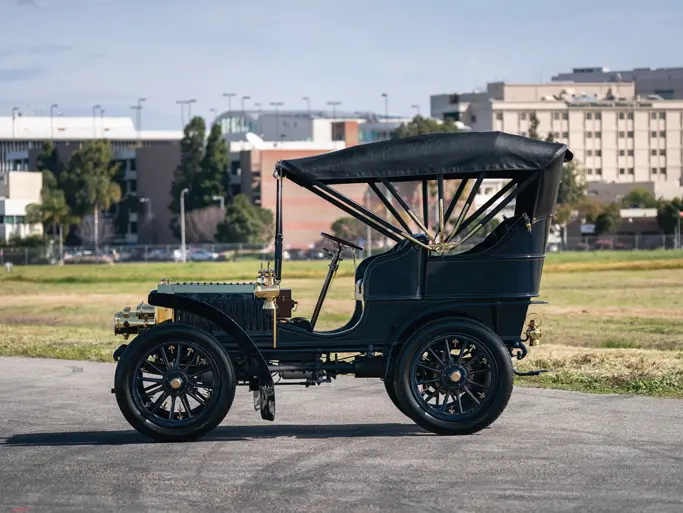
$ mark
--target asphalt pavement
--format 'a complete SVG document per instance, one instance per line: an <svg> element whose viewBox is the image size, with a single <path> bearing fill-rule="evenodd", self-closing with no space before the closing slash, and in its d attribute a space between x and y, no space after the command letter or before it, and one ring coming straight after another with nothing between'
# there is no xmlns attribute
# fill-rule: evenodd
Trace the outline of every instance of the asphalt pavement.
<svg viewBox="0 0 683 513"><path fill-rule="evenodd" d="M240 386L234 406L220 427L200 441L182 444L152 443L135 432L121 416L112 393L114 364L0 357L0 512L85 511L182 511L327 512L384 511L442 512L545 511L682 512L683 508L683 401L624 396L598 396L558 391L516 388L507 410L490 428L468 437L439 437L423 431L394 408L379 380L345 378L314 388L278 387L276 422L262 421L251 405L251 394Z"/></svg>

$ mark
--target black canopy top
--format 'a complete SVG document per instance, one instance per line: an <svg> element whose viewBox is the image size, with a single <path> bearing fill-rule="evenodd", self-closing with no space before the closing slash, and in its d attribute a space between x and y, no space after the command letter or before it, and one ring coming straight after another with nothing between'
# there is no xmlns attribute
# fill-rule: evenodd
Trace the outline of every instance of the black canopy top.
<svg viewBox="0 0 683 513"><path fill-rule="evenodd" d="M455 133L435 133L365 144L310 157L280 161L275 171L296 182L305 183L316 181L326 184L356 183L379 179L385 179L396 182L436 179L441 174L445 179L470 177L485 171L490 178L512 178L519 172L543 171L564 154L564 161L572 160L573 156L565 144L537 140L501 132L459 132Z"/></svg>

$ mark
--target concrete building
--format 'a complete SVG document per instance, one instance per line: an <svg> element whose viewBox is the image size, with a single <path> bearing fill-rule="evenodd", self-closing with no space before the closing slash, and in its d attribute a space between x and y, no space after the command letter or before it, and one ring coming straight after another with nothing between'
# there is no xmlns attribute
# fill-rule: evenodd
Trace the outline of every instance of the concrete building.
<svg viewBox="0 0 683 513"><path fill-rule="evenodd" d="M171 214L168 206L171 201L170 193L174 172L180 160L180 146L176 143L167 143L119 150L114 153L113 163L119 166L120 175L118 179L123 199L134 195L141 201L136 212L134 208L129 215L127 232L122 236L112 235L110 242L120 244L173 244L175 240L169 228ZM42 150L38 148L33 148L27 152L19 152L18 158L25 160L28 169L36 169L37 160ZM67 163L73 151L78 150L79 144L65 144L57 142L56 149L61 161ZM109 211L102 214L102 219L112 221L119 206L115 205ZM9 174L36 174L24 171L14 171ZM40 198L40 187L38 188L38 201Z"/></svg>
<svg viewBox="0 0 683 513"><path fill-rule="evenodd" d="M249 136L250 141L231 142L231 159L239 164L239 174L241 181L241 191L249 196L254 203L275 213L276 203L276 181L273 175L274 168L279 160L308 157L345 148L348 142L330 140L325 142L299 141L267 142L255 136ZM283 220L284 242L286 248L306 248L320 240L320 232L330 232L332 223L341 217L348 216L343 211L323 200L311 192L294 184L285 183L283 189ZM336 187L339 191L362 204L367 187L363 185L346 185Z"/></svg>
<svg viewBox="0 0 683 513"><path fill-rule="evenodd" d="M144 216L139 221L137 211L130 214L127 233L122 237L113 237L113 243L136 243L165 244L175 242L168 227L170 215L168 208L173 172L179 161L180 154L178 142L183 136L182 131L137 131L131 118L119 117L28 117L16 115L12 117L0 117L0 180L9 172L13 174L34 170L44 141L53 140L62 162L67 162L70 156L85 140L104 139L109 141L114 151L114 161L119 164L122 175L122 194L144 198ZM41 183L33 194L39 202ZM105 213L104 218L111 217L116 207L111 212Z"/></svg>
<svg viewBox="0 0 683 513"><path fill-rule="evenodd" d="M606 82L635 82L635 94L646 97L652 95L656 96L660 99L683 99L683 67L673 68L637 68L630 70L611 70L605 67L583 67L574 69L570 72L560 73L552 77L550 81L557 82L591 83Z"/></svg>
<svg viewBox="0 0 683 513"><path fill-rule="evenodd" d="M42 173L35 172L14 171L0 174L0 240L8 241L12 238L24 238L29 236L42 234L42 225L26 223L26 207L32 203L39 203L41 199L40 193L42 186Z"/></svg>
<svg viewBox="0 0 683 513"><path fill-rule="evenodd" d="M586 181L636 186L643 183L651 183L656 196L669 199L682 194L681 173L683 154L683 100L662 100L642 98L636 95L634 82L608 83L584 83L510 84L498 82L488 84L486 91L464 94L444 94L431 96L432 116L460 119L477 131L501 131L528 136L531 128L530 122L534 115L539 122L537 130L540 138L552 134L555 139L568 144L580 166L585 169Z"/></svg>
<svg viewBox="0 0 683 513"><path fill-rule="evenodd" d="M410 118L398 116L380 116L371 112L337 112L297 110L273 111L234 110L222 113L215 120L221 124L223 132L228 140L243 140L246 133L255 133L267 141L299 141L308 142L312 141L324 143L334 140L332 126L341 122L354 122L358 124L358 142L362 143L388 139L393 131L403 123L409 122Z"/></svg>
<svg viewBox="0 0 683 513"><path fill-rule="evenodd" d="M75 145L87 140L102 139L110 141L115 152L139 146L145 147L178 142L184 134L180 130L166 131L138 131L131 117L65 117L61 116L47 117L24 116L17 114L10 117L0 117L0 171L11 170L28 170L28 151L34 148L40 148L44 141L48 140L67 145Z"/></svg>

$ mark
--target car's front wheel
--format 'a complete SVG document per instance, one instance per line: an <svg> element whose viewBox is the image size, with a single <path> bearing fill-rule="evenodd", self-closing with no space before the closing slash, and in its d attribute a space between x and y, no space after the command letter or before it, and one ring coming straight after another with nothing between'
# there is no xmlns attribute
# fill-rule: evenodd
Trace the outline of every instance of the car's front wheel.
<svg viewBox="0 0 683 513"><path fill-rule="evenodd" d="M170 442L191 441L203 436L220 424L228 412L234 399L236 387L236 376L231 360L215 338L206 332L190 326L173 323L165 323L143 332L129 344L118 363L115 376L115 393L119 408L129 423L142 434L158 441Z"/></svg>

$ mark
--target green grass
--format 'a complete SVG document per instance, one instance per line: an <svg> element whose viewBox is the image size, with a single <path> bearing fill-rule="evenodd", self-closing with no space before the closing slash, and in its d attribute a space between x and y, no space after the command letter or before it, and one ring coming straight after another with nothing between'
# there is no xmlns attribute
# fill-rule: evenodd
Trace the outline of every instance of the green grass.
<svg viewBox="0 0 683 513"><path fill-rule="evenodd" d="M539 298L551 302L531 309L542 316L543 346L531 348L529 357L519 363L519 369L550 368L555 372L535 378L516 379L520 385L571 389L598 393L611 392L683 397L683 285L683 251L642 251L638 252L593 252L550 254L547 259ZM162 276L177 281L253 281L259 266L258 260L236 262L177 264L173 263L15 267L13 273L0 273L0 355L36 356L88 360L111 361L111 353L124 339L112 335L111 320L114 311L143 302ZM299 306L296 315L310 316L329 262L313 262L285 262L283 287L291 288ZM353 262L344 261L328 296L319 324L321 330L336 327L348 320L353 307Z"/></svg>
<svg viewBox="0 0 683 513"><path fill-rule="evenodd" d="M222 262L210 263L190 262L183 265L176 263L132 263L105 265L29 266L15 266L13 273L0 273L0 284L73 284L156 283L162 277L180 281L236 281L253 280L259 267L258 260L244 260L237 262ZM608 252L603 251L552 253L547 256L545 265L548 272L559 271L566 272L592 270L607 270L627 266L627 269L683 268L683 251L672 251L657 250L651 251ZM289 261L284 263L283 272L285 280L322 277L326 274L328 261ZM353 277L353 261L346 260L341 263L337 277Z"/></svg>
<svg viewBox="0 0 683 513"><path fill-rule="evenodd" d="M542 369L552 369L552 372L531 378L515 378L520 385L573 390L594 393L615 393L647 395L676 398L683 398L683 351L667 352L629 348L584 350L574 347L549 345L536 348L532 348L529 355L516 366L521 370Z"/></svg>

